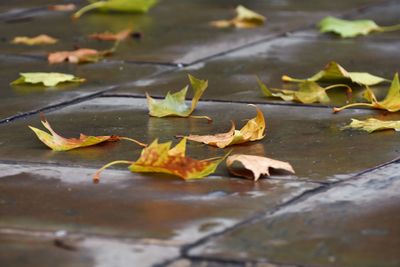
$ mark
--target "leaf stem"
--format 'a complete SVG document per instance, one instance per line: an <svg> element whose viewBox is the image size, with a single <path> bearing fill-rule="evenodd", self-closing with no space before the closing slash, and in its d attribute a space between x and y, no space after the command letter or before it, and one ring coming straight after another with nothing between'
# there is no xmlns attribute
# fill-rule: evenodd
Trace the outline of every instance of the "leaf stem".
<svg viewBox="0 0 400 267"><path fill-rule="evenodd" d="M336 84L334 85L330 85L332 86L325 87L325 91L335 88L342 87L347 88L346 94L347 98L348 101L347 102L351 99L352 99L352 88L349 86L345 84Z"/></svg>
<svg viewBox="0 0 400 267"><path fill-rule="evenodd" d="M74 19L78 19L79 18L85 13L94 9L96 9L105 5L107 3L104 1L98 1L100 2L95 2L91 4L85 6L75 13L74 14L72 18Z"/></svg>
<svg viewBox="0 0 400 267"><path fill-rule="evenodd" d="M117 160L119 161L114 161L106 164L96 171L96 172L93 176L93 182L95 183L99 183L100 179L100 175L102 171L103 171L109 167L118 164L126 164L130 165L134 163L135 162L123 160Z"/></svg>
<svg viewBox="0 0 400 267"><path fill-rule="evenodd" d="M209 122L207 123L212 123L213 121L213 119L207 116L198 116L190 115L189 118L200 119L205 119Z"/></svg>
<svg viewBox="0 0 400 267"><path fill-rule="evenodd" d="M141 142L131 138L125 137L120 137L121 140L125 140L130 141L137 144L138 145L142 147L147 147L147 144L143 143L141 143Z"/></svg>
<svg viewBox="0 0 400 267"><path fill-rule="evenodd" d="M335 113L339 112L350 107L359 106L374 107L374 105L370 103L352 103L354 104L349 104L339 108L334 107L333 110L334 114Z"/></svg>
<svg viewBox="0 0 400 267"><path fill-rule="evenodd" d="M383 32L387 32L400 30L400 24L396 24L398 25L387 26L383 26L379 27L379 31Z"/></svg>
<svg viewBox="0 0 400 267"><path fill-rule="evenodd" d="M284 75L281 77L282 81L287 82L304 82L308 80L306 79L298 79L292 78L286 75Z"/></svg>

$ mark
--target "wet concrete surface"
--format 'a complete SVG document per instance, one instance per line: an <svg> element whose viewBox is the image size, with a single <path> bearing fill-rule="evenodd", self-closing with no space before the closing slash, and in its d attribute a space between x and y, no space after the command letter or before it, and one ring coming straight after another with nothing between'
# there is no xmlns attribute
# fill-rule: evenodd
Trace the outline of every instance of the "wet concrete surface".
<svg viewBox="0 0 400 267"><path fill-rule="evenodd" d="M331 107L347 103L342 90L329 92L332 101L329 106L289 103L263 97L256 83L256 74L270 87L296 88L293 84L283 84L279 78L284 74L302 78L311 76L331 60L337 61L350 71L364 71L391 79L398 70L399 32L377 34L351 39L342 39L330 34L318 34L313 25L324 16L333 15L354 19L373 19L380 25L398 24L399 2L374 0L336 1L202 1L163 0L146 15L91 13L72 23L70 12L48 12L46 5L67 1L16 1L0 3L0 154L0 266L71 266L122 267L126 266L213 267L366 266L396 266L400 265L399 250L399 163L392 160L399 157L399 134L391 130L372 134L340 130L351 118L364 119L371 117L387 120L399 120L399 114L363 109L350 109L333 116ZM124 141L64 152L53 152L42 144L26 126L30 125L41 128L38 112L42 110L55 130L65 137L76 137L81 133L93 135L121 135L149 143L156 138L177 143L175 135L220 133L228 131L232 119L239 129L256 111L248 103L257 103L267 120L267 137L260 141L232 147L233 152L265 156L290 162L296 171L295 175L273 174L271 178L256 182L230 176L223 162L214 174L202 180L187 182L168 175L130 173L125 166L116 166L102 173L100 184L92 184L92 174L104 164L117 159L136 160L142 148ZM196 119L149 118L144 93L161 98L169 91L179 91L187 82L187 72L208 80L210 84L194 114L212 116L214 123ZM49 65L45 59L48 52L86 47L105 50L113 44L88 40L86 35L94 32L119 31L128 27L143 34L141 39L130 38L121 44L115 54L97 63L80 65L65 64ZM88 79L84 84L67 84L54 88L9 85L20 72L55 71L73 74ZM210 28L209 21L232 18L237 4L243 4L266 16L268 21L263 27L247 30ZM16 35L34 35L44 33L60 38L60 43L50 46L27 47L8 43ZM187 155L199 159L221 156L230 151L188 141ZM379 98L385 96L389 83L372 88ZM352 101L360 101L363 89L355 87ZM72 1L82 6L86 1Z"/></svg>
<svg viewBox="0 0 400 267"><path fill-rule="evenodd" d="M399 231L399 200L398 191L400 186L399 163L384 167L359 177L355 180L340 185L314 195L298 203L284 208L260 220L234 230L201 246L189 251L190 256L237 260L268 261L281 264L294 264L304 266L396 266L400 264L398 253L400 248Z"/></svg>

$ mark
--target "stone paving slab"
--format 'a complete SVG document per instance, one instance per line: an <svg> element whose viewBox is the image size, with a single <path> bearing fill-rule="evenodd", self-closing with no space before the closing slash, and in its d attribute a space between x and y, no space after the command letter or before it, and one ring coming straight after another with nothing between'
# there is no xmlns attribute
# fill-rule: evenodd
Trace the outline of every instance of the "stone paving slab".
<svg viewBox="0 0 400 267"><path fill-rule="evenodd" d="M125 64L122 62L107 62L94 64L78 65L72 65L64 64L52 66L44 61L24 57L4 56L0 56L0 72L2 73L0 80L2 87L0 91L0 97L2 101L0 108L0 121L12 116L22 113L69 101L75 98L83 97L109 89L115 85L132 82L141 78L156 74L169 69L168 67L148 65ZM20 72L57 72L73 74L79 77L85 78L87 81L83 83L65 83L55 87L47 88L41 85L13 86L9 84L18 78Z"/></svg>
<svg viewBox="0 0 400 267"><path fill-rule="evenodd" d="M329 109L291 106L267 105L259 105L265 115L267 123L267 137L260 141L232 147L234 153L244 153L271 157L280 160L291 162L297 174L297 179L307 179L321 181L333 181L346 178L356 173L394 159L399 156L398 133L391 130L372 134L356 131L341 131L340 128L350 122L350 118L364 119L372 116L378 118L392 120L399 119L399 114L384 114L369 110L348 110L335 115ZM144 142L151 142L156 138L165 141L174 140L175 135L223 133L230 129L230 120L235 120L238 128L243 126L245 120L255 117L255 109L244 104L201 102L194 115L208 115L214 119L214 123L208 124L205 120L178 118L152 118L148 116L147 104L144 99L126 98L110 98L106 97L83 102L45 115L55 130L66 137L77 137L81 132L90 135L109 135L113 134L132 137ZM39 116L33 116L26 119L0 126L0 140L2 147L0 151L0 160L16 162L55 163L67 166L82 166L99 167L108 162L121 159L135 160L142 149L134 144L114 143L70 151L66 153L53 152L39 142L27 126L41 127ZM232 148L220 149L189 141L188 154L197 159L203 159L223 155ZM221 166L216 175L227 176L228 174L225 168ZM277 176L285 179L291 176Z"/></svg>
<svg viewBox="0 0 400 267"><path fill-rule="evenodd" d="M253 103L294 103L272 98L264 97L256 81L256 75L270 87L290 89L298 89L295 84L281 82L281 76L286 74L296 78L307 78L319 71L330 61L337 61L349 71L368 72L392 80L394 73L400 71L398 63L400 56L397 52L400 42L398 38L390 41L378 38L372 39L365 39L361 38L340 40L293 37L282 37L203 62L154 78L140 81L133 86L127 86L117 90L116 93L138 95L148 92L152 95L159 96L165 95L168 90L174 91L179 90L187 83L186 72L204 79L208 79L210 85L202 99L207 100L236 101L243 101ZM347 99L344 89L335 89L328 92L331 99L331 106L340 106L346 104ZM353 85L353 102L365 102L362 96L364 88ZM379 98L385 97L390 84L386 83L381 85L372 87Z"/></svg>
<svg viewBox="0 0 400 267"><path fill-rule="evenodd" d="M0 164L0 228L14 227L32 230L44 230L51 231L66 230L86 234L95 234L105 236L129 237L139 239L158 239L169 240L178 245L193 242L200 238L233 225L259 212L271 209L311 189L318 188L318 184L295 181L263 180L258 183L246 180L215 176L200 180L188 182L163 175L137 175L124 171L104 171L100 184L93 184L92 179L95 169L63 167L55 165L16 165Z"/></svg>
<svg viewBox="0 0 400 267"><path fill-rule="evenodd" d="M400 163L395 163L366 174L356 179L314 195L305 200L286 207L273 214L267 215L262 220L237 228L221 237L215 238L200 246L189 251L189 255L198 258L207 258L236 260L269 261L274 263L291 264L298 266L349 266L353 267L380 266L399 266L400 260L398 253L400 249L399 230L400 217L399 215Z"/></svg>
<svg viewBox="0 0 400 267"><path fill-rule="evenodd" d="M382 2L375 0L341 1L334 4L324 1L316 2L311 4L298 2L294 0L286 1L247 1L246 6L255 10L262 14L267 16L268 20L265 26L249 30L225 29L217 29L210 27L209 22L220 19L230 19L235 15L233 10L239 1L226 0L217 2L209 0L187 1L183 6L180 0L163 0L146 15L114 15L94 13L86 15L76 22L71 22L69 13L48 12L35 17L31 20L10 24L4 23L0 24L1 37L9 40L17 34L22 35L28 35L44 33L61 38L60 44L53 46L27 48L27 47L11 45L6 42L0 43L0 48L3 53L23 53L39 55L44 55L50 51L70 49L75 45L101 48L105 46L87 41L84 37L88 34L105 31L118 31L127 27L131 27L143 33L144 37L140 42L132 40L123 43L114 57L125 60L171 63L191 63L241 46L303 27L315 22L327 15L342 13L349 10Z"/></svg>
<svg viewBox="0 0 400 267"><path fill-rule="evenodd" d="M55 266L66 267L123 267L131 265L149 267L167 260L173 259L179 255L179 247L170 245L157 244L156 242L137 242L133 240L105 238L93 236L84 236L77 234L70 234L63 231L55 232L42 232L23 231L16 229L0 229L0 262L1 266L25 267L51 267ZM60 237L60 233L65 235Z"/></svg>

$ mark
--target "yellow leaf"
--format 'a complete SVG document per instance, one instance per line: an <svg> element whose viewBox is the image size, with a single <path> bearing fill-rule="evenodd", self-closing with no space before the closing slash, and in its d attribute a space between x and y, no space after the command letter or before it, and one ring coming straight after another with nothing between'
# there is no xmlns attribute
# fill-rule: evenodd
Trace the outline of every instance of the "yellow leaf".
<svg viewBox="0 0 400 267"><path fill-rule="evenodd" d="M55 151L66 151L78 148L86 147L95 145L106 141L110 142L122 140L128 140L136 143L141 146L147 146L133 139L113 135L109 136L87 136L81 133L79 138L65 138L59 135L55 132L47 121L43 116L42 118L42 123L45 128L50 132L50 134L46 132L31 126L29 127L37 136L43 143Z"/></svg>
<svg viewBox="0 0 400 267"><path fill-rule="evenodd" d="M257 78L258 83L264 95L268 97L275 97L280 98L286 101L293 101L300 102L306 104L317 103L321 103L326 104L330 102L330 99L326 91L330 89L341 87L348 88L346 93L348 97L351 96L352 90L348 85L342 84L337 84L323 88L316 83L308 81L304 82L299 85L299 90L295 91L294 90L276 89L269 89L261 80Z"/></svg>
<svg viewBox="0 0 400 267"><path fill-rule="evenodd" d="M239 5L236 9L237 16L234 18L230 20L220 20L211 22L211 25L218 28L225 28L233 26L237 28L252 28L263 25L266 19L265 17L249 9L248 9L243 6Z"/></svg>
<svg viewBox="0 0 400 267"><path fill-rule="evenodd" d="M165 173L174 175L182 178L186 180L193 179L200 179L214 172L218 166L225 158L200 160L196 160L185 156L186 146L186 138L183 138L174 148L171 148L172 142L158 143L157 139L147 147L142 150L140 158L136 162L124 161L117 161L107 164L97 171L93 178L95 182L98 182L102 171L110 166L117 164L129 164L130 171L135 172L140 172Z"/></svg>
<svg viewBox="0 0 400 267"><path fill-rule="evenodd" d="M38 72L34 73L20 73L21 77L11 83L11 85L30 84L38 84L42 83L45 86L50 87L58 85L59 83L70 82L83 82L86 80L85 79L77 77L73 75L61 73L52 73L54 72L47 73Z"/></svg>
<svg viewBox="0 0 400 267"><path fill-rule="evenodd" d="M236 154L228 157L226 161L227 166L229 171L233 174L239 176L245 177L256 181L263 175L270 176L269 169L271 168L273 169L284 170L291 173L295 173L292 167L289 163L272 159L265 157L249 155L240 154ZM236 161L242 164L245 170L241 169L237 169L232 166Z"/></svg>
<svg viewBox="0 0 400 267"><path fill-rule="evenodd" d="M186 94L188 89L188 85L180 91L172 94L168 92L164 100L156 100L154 99L146 93L149 112L150 116L159 117L175 116L182 117L189 117L192 113L197 105L198 102L204 92L208 86L208 81L198 79L191 75L188 75L190 82L194 92L194 96L190 107L186 105L185 100ZM211 120L209 117L203 116L192 116L190 117L205 118Z"/></svg>
<svg viewBox="0 0 400 267"><path fill-rule="evenodd" d="M13 44L23 44L31 46L36 45L45 45L54 44L58 42L58 39L56 39L47 35L43 34L42 34L35 37L31 37L21 36L15 37L12 41Z"/></svg>
<svg viewBox="0 0 400 267"><path fill-rule="evenodd" d="M381 109L386 110L390 112L396 112L400 110L400 86L398 74L396 73L386 96L382 101L378 101L375 95L371 89L367 87L366 91L363 96L372 103L354 103L344 106L340 108L334 108L334 112L338 112L350 107L360 106L371 107L377 109Z"/></svg>
<svg viewBox="0 0 400 267"><path fill-rule="evenodd" d="M235 126L233 122L231 128L228 132L219 134L211 135L188 135L186 139L197 142L201 142L212 146L216 146L220 148L224 148L231 145L240 144L252 141L260 140L266 135L264 134L266 125L264 117L262 112L257 106L251 105L256 108L257 112L256 117L250 120L239 130L235 130Z"/></svg>
<svg viewBox="0 0 400 267"><path fill-rule="evenodd" d="M282 80L286 82L303 82L307 81L332 83L331 82L337 83L340 82L351 82L356 83L362 85L369 85L369 86L378 84L383 82L388 81L387 79L363 72L350 72L346 71L343 67L336 62L332 61L321 71L317 73L311 77L306 79L298 79L292 78L286 75L282 75Z"/></svg>
<svg viewBox="0 0 400 267"><path fill-rule="evenodd" d="M396 131L400 131L400 121L384 121L372 118L363 121L355 119L350 119L353 121L348 125L342 128L345 129L355 129L367 131L369 133L376 131L386 130L391 129Z"/></svg>

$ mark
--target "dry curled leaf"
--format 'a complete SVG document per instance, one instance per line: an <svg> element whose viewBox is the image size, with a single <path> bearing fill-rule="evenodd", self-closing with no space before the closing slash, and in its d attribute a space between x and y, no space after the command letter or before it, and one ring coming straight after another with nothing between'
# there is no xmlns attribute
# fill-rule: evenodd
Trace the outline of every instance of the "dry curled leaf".
<svg viewBox="0 0 400 267"><path fill-rule="evenodd" d="M33 37L19 36L14 38L12 41L13 44L22 44L31 46L36 45L47 45L54 44L58 42L58 39L52 37L45 34L43 34Z"/></svg>
<svg viewBox="0 0 400 267"><path fill-rule="evenodd" d="M71 63L75 63L76 64L81 63L96 62L100 60L104 57L112 53L112 50L100 51L93 49L89 49L83 48L78 50L70 51L63 51L51 53L48 56L48 61L50 64L54 64L61 63L67 61Z"/></svg>
<svg viewBox="0 0 400 267"><path fill-rule="evenodd" d="M386 26L382 27L377 25L374 21L370 20L348 20L340 19L330 16L321 20L318 24L321 33L330 32L335 33L339 35L343 38L349 38L354 37L360 35L366 35L372 32L386 32L391 31L400 30L400 25Z"/></svg>
<svg viewBox="0 0 400 267"><path fill-rule="evenodd" d="M105 41L122 41L129 37L132 32L132 30L130 29L126 29L116 33L105 32L103 33L98 33L89 35L90 40L91 39Z"/></svg>
<svg viewBox="0 0 400 267"><path fill-rule="evenodd" d="M265 17L251 10L246 8L243 6L239 5L236 9L237 16L234 18L230 20L219 20L211 22L211 25L218 28L225 28L233 26L233 27L240 28L252 28L263 25L266 19Z"/></svg>
<svg viewBox="0 0 400 267"><path fill-rule="evenodd" d="M187 139L192 141L204 143L213 146L224 148L231 145L240 144L252 141L260 140L266 135L264 134L266 125L264 117L262 112L257 106L251 105L256 108L257 112L256 117L248 121L240 130L236 130L233 121L231 129L228 132L219 134L211 135L191 135L187 136Z"/></svg>
<svg viewBox="0 0 400 267"><path fill-rule="evenodd" d="M107 164L97 171L93 178L95 182L98 182L102 171L110 166L117 164L129 164L130 171L135 172L140 172L165 173L174 175L182 178L186 180L193 179L200 179L214 172L219 164L223 161L225 157L216 159L196 160L186 156L186 138L183 138L176 146L172 148L171 147L172 142L158 143L157 139L147 147L142 150L139 160L133 162L129 161L115 161Z"/></svg>
<svg viewBox="0 0 400 267"><path fill-rule="evenodd" d="M395 112L400 111L400 86L398 74L396 73L386 96L382 101L378 101L375 95L371 89L367 85L367 88L364 94L364 98L371 103L355 103L349 104L339 108L334 108L334 112L338 112L350 107L361 106L370 107L372 108L386 110L390 112Z"/></svg>
<svg viewBox="0 0 400 267"><path fill-rule="evenodd" d="M66 4L50 5L49 4L48 9L54 11L72 11L76 9L76 5L71 3L70 4Z"/></svg>
<svg viewBox="0 0 400 267"><path fill-rule="evenodd" d="M321 103L326 104L330 102L330 99L326 91L334 88L343 87L347 89L346 93L348 97L351 96L352 90L348 85L342 84L338 84L330 86L324 88L320 86L314 82L307 81L299 85L299 90L295 91L294 90L276 89L270 89L259 79L257 79L260 87L264 95L268 97L274 97L283 99L285 101L293 101L302 103L306 104L317 103Z"/></svg>
<svg viewBox="0 0 400 267"><path fill-rule="evenodd" d="M30 84L38 84L42 83L45 87L46 86L50 87L58 85L59 83L70 82L83 82L86 80L85 79L74 76L75 75L60 73L44 73L38 72L36 73L20 73L21 77L11 83L11 85Z"/></svg>
<svg viewBox="0 0 400 267"><path fill-rule="evenodd" d="M227 166L230 173L234 175L243 177L251 179L256 181L263 175L269 176L270 174L269 172L270 168L279 170L283 170L293 174L295 173L292 167L289 163L272 159L265 157L249 155L239 154L234 154L236 155L229 156L226 161ZM241 169L233 168L233 163L238 162L242 164L245 170Z"/></svg>
<svg viewBox="0 0 400 267"><path fill-rule="evenodd" d="M198 102L204 92L208 86L208 81L198 79L191 75L188 75L189 80L194 92L194 94L191 105L190 107L186 105L185 100L188 88L188 85L180 91L172 94L168 92L164 100L156 100L154 99L146 93L148 107L150 116L159 117L175 116L182 117L186 117L203 118L211 120L208 116L191 116L192 113L197 105Z"/></svg>
<svg viewBox="0 0 400 267"><path fill-rule="evenodd" d="M375 131L387 130L392 129L390 130L400 131L400 121L384 121L372 118L368 118L370 119L364 120L350 119L352 120L350 124L342 128L343 130L346 129L350 129L363 130L369 132L367 133L371 133Z"/></svg>
<svg viewBox="0 0 400 267"><path fill-rule="evenodd" d="M336 62L333 61L327 64L323 70L317 73L311 77L306 79L298 79L292 78L286 75L282 76L282 80L286 82L303 82L307 81L333 83L347 82L351 82L356 83L362 85L367 85L369 86L378 84L383 82L388 81L387 79L363 72L350 72L346 71L343 67Z"/></svg>
<svg viewBox="0 0 400 267"><path fill-rule="evenodd" d="M41 121L43 125L51 134L31 126L28 126L37 136L42 142L50 148L55 151L66 151L78 148L86 147L96 145L100 143L107 142L112 142L122 140L128 140L133 142L141 146L147 146L133 139L113 135L109 136L87 136L81 133L79 138L65 138L57 134L52 128L43 115Z"/></svg>

